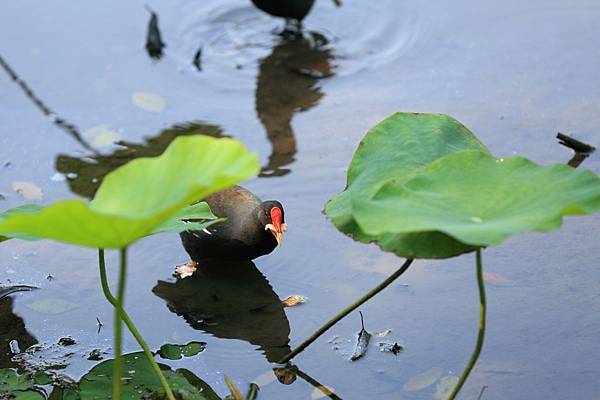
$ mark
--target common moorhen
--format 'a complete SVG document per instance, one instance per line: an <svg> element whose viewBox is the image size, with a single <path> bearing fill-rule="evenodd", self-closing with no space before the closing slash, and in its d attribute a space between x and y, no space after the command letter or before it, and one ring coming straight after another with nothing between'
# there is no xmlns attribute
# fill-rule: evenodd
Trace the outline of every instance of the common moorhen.
<svg viewBox="0 0 600 400"><path fill-rule="evenodd" d="M205 199L215 216L227 218L224 222L215 224L208 228L201 231L185 231L180 234L183 246L192 259L189 263L178 266L175 272L182 278L192 275L196 268L197 262L205 260L250 260L272 252L283 240L283 234L287 229L284 219L283 207L280 202L272 200L263 202L251 192L239 186L234 186L209 196Z"/></svg>

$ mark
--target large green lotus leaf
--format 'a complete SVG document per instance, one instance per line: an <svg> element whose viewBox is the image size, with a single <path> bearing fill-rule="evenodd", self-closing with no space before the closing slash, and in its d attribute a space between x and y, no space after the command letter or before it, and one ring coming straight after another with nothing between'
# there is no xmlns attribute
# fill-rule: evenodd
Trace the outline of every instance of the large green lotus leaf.
<svg viewBox="0 0 600 400"><path fill-rule="evenodd" d="M7 219L9 217L16 214L21 213L33 213L41 211L43 208L43 206L38 204L25 204L14 208L8 209L0 213L0 223ZM26 240L38 240L38 238L32 235L26 234L18 234L18 233L11 236L4 236L0 235L0 243L11 238L18 238Z"/></svg>
<svg viewBox="0 0 600 400"><path fill-rule="evenodd" d="M161 156L153 158L139 158L115 170L106 176L95 197L89 204L79 200L69 200L56 203L37 213L21 213L11 216L0 224L0 232L8 236L27 234L74 244L102 248L123 248L138 239L151 233L183 207L195 201L258 174L259 166L256 156L247 152L241 143L227 138L217 139L204 136L189 136L176 138Z"/></svg>
<svg viewBox="0 0 600 400"><path fill-rule="evenodd" d="M405 182L417 174L425 167L437 159L453 152L469 149L488 151L475 135L455 119L446 115L435 114L397 113L387 118L369 130L359 145L349 166L346 189L328 202L324 211L339 230L362 242L376 242L385 250L400 253L397 249L406 248L415 249L417 254L424 254L429 258L444 258L469 251L473 248L441 233L395 234L370 235L362 231L356 222L352 205L354 200L365 200L370 198L388 181Z"/></svg>
<svg viewBox="0 0 600 400"><path fill-rule="evenodd" d="M122 393L122 400L157 399L166 398L164 391L155 373L148 362L143 352L138 352L123 355L124 371ZM77 390L71 390L63 398L68 399L76 399L87 400L106 399L112 391L113 383L112 377L114 360L107 360L97 365L82 377ZM178 399L191 400L221 400L209 385L202 381L187 370L181 369L174 371L164 364L158 364L161 369L171 388L176 395Z"/></svg>
<svg viewBox="0 0 600 400"><path fill-rule="evenodd" d="M545 232L558 229L562 222L562 216L589 214L600 210L600 177L590 171L574 169L565 165L540 166L522 157L496 158L486 152L467 150L450 154L434 162L407 182L387 183L370 199L355 199L352 206L355 218L362 231L370 235L419 233L417 234L442 233L462 242L476 247L497 245L515 233L530 231ZM401 256L422 257L428 256L408 247L399 246L394 250Z"/></svg>

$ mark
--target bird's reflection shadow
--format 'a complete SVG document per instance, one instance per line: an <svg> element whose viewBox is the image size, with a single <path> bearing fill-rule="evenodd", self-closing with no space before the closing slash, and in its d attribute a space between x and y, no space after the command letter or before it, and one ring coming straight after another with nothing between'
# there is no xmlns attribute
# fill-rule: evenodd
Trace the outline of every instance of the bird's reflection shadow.
<svg viewBox="0 0 600 400"><path fill-rule="evenodd" d="M260 61L256 87L255 102L257 114L266 131L268 139L273 147L267 165L261 169L261 176L283 176L291 171L287 168L283 168L295 160L297 149L296 139L291 125L291 121L295 113L308 110L316 105L323 96L319 81L334 74L332 51L325 36L315 32L309 32L302 36L291 39L283 39L273 48L271 54Z"/></svg>
<svg viewBox="0 0 600 400"><path fill-rule="evenodd" d="M275 363L291 350L289 344L290 327L282 302L269 283L252 261L204 261L193 276L173 282L159 281L152 290L154 294L166 301L169 310L184 318L192 328L206 332L220 338L243 340L259 347L269 362ZM289 381L290 377L279 378L284 383L291 383L295 377Z"/></svg>

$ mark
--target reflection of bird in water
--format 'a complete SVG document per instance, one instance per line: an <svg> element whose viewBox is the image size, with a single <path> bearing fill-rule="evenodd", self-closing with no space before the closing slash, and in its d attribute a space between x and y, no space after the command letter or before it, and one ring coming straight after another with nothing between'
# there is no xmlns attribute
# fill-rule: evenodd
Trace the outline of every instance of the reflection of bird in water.
<svg viewBox="0 0 600 400"><path fill-rule="evenodd" d="M270 55L260 61L256 92L256 110L259 118L266 130L268 139L272 146L272 152L267 165L262 169L261 176L280 176L290 173L289 169L281 168L292 163L297 150L295 137L291 125L291 121L294 114L299 111L305 111L316 105L323 95L317 84L320 79L333 75L333 69L330 63L333 58L325 37L316 33L311 33L309 37L303 37L290 41L283 41L274 47Z"/></svg>
<svg viewBox="0 0 600 400"><path fill-rule="evenodd" d="M113 170L136 158L143 157L152 157L160 155L177 136L200 134L216 137L223 137L222 131L219 126L197 122L173 126L163 131L157 136L149 138L143 144L131 143L122 141L117 143L121 148L108 155L100 155L74 157L66 155L58 155L55 164L56 170L67 176L67 181L72 192L89 198L93 197L103 178Z"/></svg>
<svg viewBox="0 0 600 400"><path fill-rule="evenodd" d="M185 279L179 279L173 283L161 281L153 288L153 293L166 301L169 310L183 317L192 328L206 332L220 338L243 340L260 347L269 362L276 362L290 351L289 342L290 327L281 301L266 279L251 261L215 261L204 263L194 275Z"/></svg>
<svg viewBox="0 0 600 400"><path fill-rule="evenodd" d="M196 269L197 262L213 259L226 260L250 260L271 253L283 240L283 233L288 229L285 223L283 207L280 202L274 200L262 201L251 192L239 186L234 186L202 199L209 205L211 210L217 217L226 218L224 222L217 223L203 230L181 232L180 236L185 249L193 261L177 267L176 271L179 276L183 278L192 274Z"/></svg>
<svg viewBox="0 0 600 400"><path fill-rule="evenodd" d="M153 10L146 6L146 8L151 15L151 17L148 26L146 41L145 47L150 58L154 60L160 60L163 55L163 48L166 46L162 39L160 31L158 24L158 16Z"/></svg>
<svg viewBox="0 0 600 400"><path fill-rule="evenodd" d="M23 319L13 313L13 298L7 295L6 297L0 296L0 368L13 368L17 366L11 360L13 355L13 351L17 350L22 351L37 343L37 340L27 331ZM18 349L13 347L18 344ZM15 344L11 348L11 342ZM3 288L0 293L2 293Z"/></svg>

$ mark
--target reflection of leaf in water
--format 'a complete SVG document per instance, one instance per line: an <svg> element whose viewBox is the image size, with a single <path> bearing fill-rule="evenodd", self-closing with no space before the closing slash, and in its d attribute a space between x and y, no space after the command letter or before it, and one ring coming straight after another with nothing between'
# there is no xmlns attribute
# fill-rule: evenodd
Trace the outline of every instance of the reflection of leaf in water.
<svg viewBox="0 0 600 400"><path fill-rule="evenodd" d="M458 377L454 376L444 376L439 381L436 386L436 390L433 395L433 400L443 400L447 399L458 380Z"/></svg>
<svg viewBox="0 0 600 400"><path fill-rule="evenodd" d="M40 187L30 182L22 181L16 181L12 183L12 189L19 194L26 200L42 200L43 196L43 192Z"/></svg>
<svg viewBox="0 0 600 400"><path fill-rule="evenodd" d="M283 176L291 171L282 167L293 163L296 150L296 142L291 124L292 117L299 111L305 111L316 105L323 95L318 85L319 79L333 75L333 70L330 64L333 57L327 43L315 44L315 40L301 38L293 41L286 40L274 47L270 55L260 61L260 67L256 87L256 110L259 118L267 132L267 137L272 146L272 151L267 165L262 168L261 176Z"/></svg>
<svg viewBox="0 0 600 400"><path fill-rule="evenodd" d="M149 112L159 113L165 110L166 104L166 100L160 95L156 93L143 91L139 91L132 94L132 101L135 106Z"/></svg>
<svg viewBox="0 0 600 400"><path fill-rule="evenodd" d="M158 352L161 358L165 359L174 360L178 360L184 357L190 357L194 356L198 354L204 350L206 346L206 342L194 342L194 341L184 345L168 344L161 346Z"/></svg>
<svg viewBox="0 0 600 400"><path fill-rule="evenodd" d="M222 338L243 340L260 347L269 361L276 362L290 351L289 342L290 327L281 301L268 282L251 261L229 262L213 262L202 262L193 276L179 280L174 283L161 281L153 288L153 293L166 301L169 310L183 317L191 327Z"/></svg>
<svg viewBox="0 0 600 400"><path fill-rule="evenodd" d="M165 398L164 390L142 351L123 355L124 370L122 399L157 398ZM112 390L113 359L98 364L82 377L78 388L68 390L64 398L81 398L81 400L92 399L104 399ZM174 371L164 364L159 365L171 388L183 399L196 400L221 400L209 385L193 375L190 371L182 369Z"/></svg>
<svg viewBox="0 0 600 400"><path fill-rule="evenodd" d="M112 145L117 142L121 140L121 135L114 130L110 129L109 125L104 124L95 126L83 132L82 135L85 138L91 140L92 146L97 147L106 147Z"/></svg>
<svg viewBox="0 0 600 400"><path fill-rule="evenodd" d="M58 298L48 298L40 300L27 304L26 306L31 309L37 312L45 314L60 314L78 308L77 304L70 301Z"/></svg>
<svg viewBox="0 0 600 400"><path fill-rule="evenodd" d="M0 299L0 368L7 368L16 367L16 363L12 359L13 356L10 345L11 341L16 340L20 349L25 349L37 343L36 338L29 333L26 328L25 323L22 318L16 315L13 310L13 305L14 299L11 297Z"/></svg>
<svg viewBox="0 0 600 400"><path fill-rule="evenodd" d="M220 127L200 122L194 122L187 124L178 125L162 131L159 135L146 139L144 143L117 142L120 148L108 155L99 155L76 157L65 155L59 155L56 160L55 165L57 171L65 175L74 177L67 180L72 192L89 198L93 196L105 176L113 170L133 159L141 157L152 157L160 155L176 137L200 134L215 137L228 137L223 135Z"/></svg>
<svg viewBox="0 0 600 400"><path fill-rule="evenodd" d="M402 388L406 391L418 391L428 387L437 381L441 377L443 372L441 368L437 367L433 367L426 371L417 375L412 377Z"/></svg>

